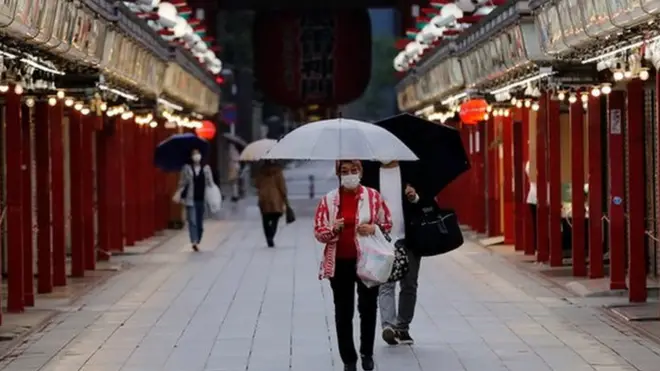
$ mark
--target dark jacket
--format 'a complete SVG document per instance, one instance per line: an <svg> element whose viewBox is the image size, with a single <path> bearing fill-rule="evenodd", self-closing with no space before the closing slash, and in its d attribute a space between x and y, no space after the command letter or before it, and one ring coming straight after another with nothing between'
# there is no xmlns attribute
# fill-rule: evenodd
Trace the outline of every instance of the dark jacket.
<svg viewBox="0 0 660 371"><path fill-rule="evenodd" d="M423 192L420 182L416 180L415 171L414 167L404 163L399 163L401 175L401 188L403 193L402 198L403 202L404 232L406 236L406 243L409 248L415 244L415 242L410 233L412 220L416 214L420 213L423 206L428 205L434 200L431 196L430 200ZM380 192L380 162L363 161L363 171L362 184L368 187L374 188ZM410 202L405 194L405 190L407 183L415 189L419 197L419 201L415 203Z"/></svg>
<svg viewBox="0 0 660 371"><path fill-rule="evenodd" d="M256 178L256 187L258 191L259 206L262 213L285 213L287 202L287 189L285 179L283 173L282 168L277 165L265 165L260 169Z"/></svg>

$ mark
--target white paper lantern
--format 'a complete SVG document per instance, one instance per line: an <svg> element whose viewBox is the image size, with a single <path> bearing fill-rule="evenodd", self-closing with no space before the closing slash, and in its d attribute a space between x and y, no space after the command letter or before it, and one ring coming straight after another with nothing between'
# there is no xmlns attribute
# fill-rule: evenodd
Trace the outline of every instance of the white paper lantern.
<svg viewBox="0 0 660 371"><path fill-rule="evenodd" d="M177 16L176 20L176 24L172 29L175 38L180 38L184 36L186 30L186 26L188 26L188 25L187 21L183 18Z"/></svg>
<svg viewBox="0 0 660 371"><path fill-rule="evenodd" d="M158 11L159 21L164 27L171 28L175 26L177 21L177 11L176 6L168 2L164 2L159 4Z"/></svg>
<svg viewBox="0 0 660 371"><path fill-rule="evenodd" d="M192 49L194 53L202 54L206 52L208 49L208 47L206 43L202 41L195 43Z"/></svg>
<svg viewBox="0 0 660 371"><path fill-rule="evenodd" d="M160 0L137 0L136 3L143 11L152 11L156 8L157 8L160 2Z"/></svg>
<svg viewBox="0 0 660 371"><path fill-rule="evenodd" d="M445 17L443 18L453 17L456 19L462 18L464 14L464 13L456 4L452 3L446 5L441 9L440 16Z"/></svg>
<svg viewBox="0 0 660 371"><path fill-rule="evenodd" d="M183 36L184 41L190 45L192 45L194 40L195 33L191 26L188 23L185 28L185 30Z"/></svg>
<svg viewBox="0 0 660 371"><path fill-rule="evenodd" d="M474 0L457 0L456 5L464 12L473 12L476 8L476 1Z"/></svg>

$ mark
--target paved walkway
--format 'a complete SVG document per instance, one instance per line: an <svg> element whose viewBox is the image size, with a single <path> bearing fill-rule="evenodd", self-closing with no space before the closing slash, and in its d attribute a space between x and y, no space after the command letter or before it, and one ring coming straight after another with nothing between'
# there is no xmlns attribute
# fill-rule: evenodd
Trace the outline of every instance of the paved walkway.
<svg viewBox="0 0 660 371"><path fill-rule="evenodd" d="M209 223L200 254L188 251L184 233L148 254L122 257L135 266L113 278L74 307L60 308L62 314L42 332L35 334L0 365L4 371L118 371L212 371L327 371L341 369L336 349L329 285L316 279L320 250L311 238L311 219L303 217L293 225L284 227L278 236L276 249L265 248L255 208L248 208L242 219ZM544 283L515 270L501 259L474 245L468 245L453 254L423 261L418 312L411 331L418 343L413 346L388 347L379 341L376 351L377 370L382 371L420 370L439 371L589 371L659 370L660 347L612 324L596 310L576 299L566 298Z"/></svg>

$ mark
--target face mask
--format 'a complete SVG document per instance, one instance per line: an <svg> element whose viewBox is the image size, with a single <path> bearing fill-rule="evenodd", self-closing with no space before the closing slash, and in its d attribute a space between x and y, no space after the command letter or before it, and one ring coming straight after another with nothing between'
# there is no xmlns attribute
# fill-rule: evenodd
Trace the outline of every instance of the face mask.
<svg viewBox="0 0 660 371"><path fill-rule="evenodd" d="M360 175L358 174L351 174L349 175L345 175L341 176L341 184L344 188L349 189L353 189L357 188L360 183Z"/></svg>
<svg viewBox="0 0 660 371"><path fill-rule="evenodd" d="M201 160L201 155L199 154L193 154L192 156L192 160L195 162L200 162Z"/></svg>

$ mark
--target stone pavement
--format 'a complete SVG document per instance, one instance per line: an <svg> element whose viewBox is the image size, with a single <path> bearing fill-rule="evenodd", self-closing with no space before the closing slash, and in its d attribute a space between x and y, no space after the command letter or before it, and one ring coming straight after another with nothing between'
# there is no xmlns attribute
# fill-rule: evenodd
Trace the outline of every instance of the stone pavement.
<svg viewBox="0 0 660 371"><path fill-rule="evenodd" d="M320 250L311 236L311 219L301 215L297 223L281 228L276 249L265 248L255 208L248 208L241 218L209 222L201 253L192 253L186 244L186 234L182 233L149 254L122 256L133 267L112 278L72 307L60 307L61 314L41 332L35 334L0 363L0 370L9 371L153 371L232 371L339 370L341 366L336 351L331 295L328 283L316 280ZM382 371L420 370L439 371L616 371L631 370L658 371L660 363L660 347L611 321L598 310L515 268L501 258L472 243L450 254L423 260L418 311L411 329L417 345L389 347L378 341L376 352L377 370Z"/></svg>

